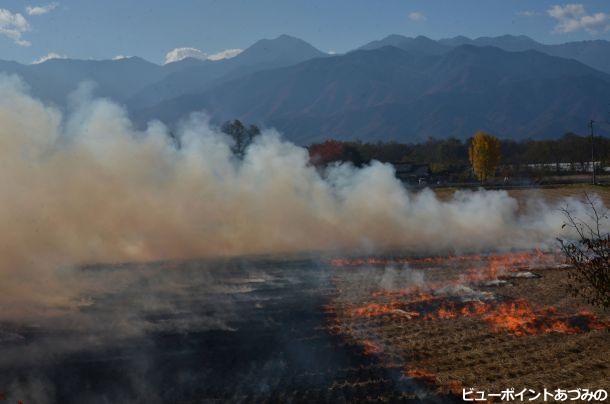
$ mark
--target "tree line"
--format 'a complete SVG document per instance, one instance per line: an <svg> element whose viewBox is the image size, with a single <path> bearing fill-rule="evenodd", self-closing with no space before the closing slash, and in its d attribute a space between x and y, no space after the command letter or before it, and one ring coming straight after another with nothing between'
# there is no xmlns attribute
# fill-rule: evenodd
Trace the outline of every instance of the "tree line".
<svg viewBox="0 0 610 404"><path fill-rule="evenodd" d="M568 133L557 139L516 141L508 139L500 139L484 132L479 132L470 138L465 140L455 138L439 139L430 138L422 143L372 142L328 140L308 146L311 163L317 166L324 166L334 162L349 162L359 167L375 160L387 163L407 163L428 165L433 175L447 177L451 180L457 181L470 179L473 173L481 182L495 175L508 176L524 171L571 172L570 167L566 168L566 164L581 168L585 164L591 161L591 148L593 139L594 157L603 166L610 166L610 138L582 136L572 133ZM255 125L247 125L237 120L225 122L221 127L221 131L233 138L232 152L239 158L243 158L246 149L261 132Z"/></svg>
<svg viewBox="0 0 610 404"><path fill-rule="evenodd" d="M330 140L309 146L310 155L314 164L323 165L335 161L348 161L357 166L365 164L372 160L384 162L407 162L415 164L429 164L432 173L458 173L464 170L470 170L471 160L469 150L473 144L474 136L464 141L456 138L440 139L431 138L421 143L371 142L349 141L345 142ZM527 170L529 164L583 164L591 161L591 137L568 133L558 139L517 141L508 139L498 139L500 170L504 166L509 166L513 170ZM601 161L604 166L610 164L610 138L595 136L593 140L596 161Z"/></svg>

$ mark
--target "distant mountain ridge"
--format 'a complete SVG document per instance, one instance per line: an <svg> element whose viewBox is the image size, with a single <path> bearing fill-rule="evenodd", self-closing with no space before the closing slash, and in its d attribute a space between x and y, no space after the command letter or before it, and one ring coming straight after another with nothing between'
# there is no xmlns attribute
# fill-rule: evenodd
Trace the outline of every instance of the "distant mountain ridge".
<svg viewBox="0 0 610 404"><path fill-rule="evenodd" d="M260 70L287 66L316 57L328 56L304 41L287 35L282 35L274 39L265 39L258 41L235 57L216 61L188 58L161 66L137 57L109 60L51 59L39 64L25 65L14 62L0 61L0 72L19 75L29 86L34 96L61 106L66 104L68 95L77 89L80 82L95 82L95 95L107 97L125 104L130 108L137 108L158 103L163 100L191 92L201 91L214 83L218 83Z"/></svg>
<svg viewBox="0 0 610 404"><path fill-rule="evenodd" d="M135 114L141 122L156 116L169 123L179 121L184 112L205 109L217 122L234 117L275 127L297 142L305 143L326 138L411 141L425 139L429 136L454 136L464 138L481 129L488 130L500 136L516 138L559 136L568 131L583 128L590 116L604 116L610 96L610 76L576 61L551 56L537 51L509 52L497 48L462 45L442 55L426 55L389 46L375 49L354 51L344 55L307 61L290 67L263 71L228 82L201 93L181 96Z"/></svg>
<svg viewBox="0 0 610 404"><path fill-rule="evenodd" d="M538 42L524 35L506 35L495 37L481 37L473 39L462 36L436 41L422 36L411 38L399 35L391 35L385 38L364 45L359 49L373 49L385 46L395 46L408 51L417 51L430 54L441 54L455 47L464 45L485 46L492 46L508 51L517 51L536 50L554 56L576 60L599 70L610 73L610 42L603 40L582 41L553 45L546 45Z"/></svg>
<svg viewBox="0 0 610 404"><path fill-rule="evenodd" d="M328 55L300 39L285 35L258 41L234 58L217 61L186 59L160 66L137 57L114 60L87 60L53 59L33 66L0 60L0 72L20 75L36 97L60 107L67 105L68 96L83 82L95 82L94 95L111 98L126 106L136 124L144 126L148 120L158 118L171 126L193 111L206 110L216 124L228 119L238 118L267 127L276 127L291 140L304 143L331 137L346 139L417 141L428 137L469 136L476 130L483 129L504 137L514 138L559 136L568 131L582 131L588 119L608 120L610 99L610 42L601 40L575 42L558 45L543 45L526 36L483 37L474 39L463 37L435 40L422 36L410 38L394 34L342 55Z"/></svg>
<svg viewBox="0 0 610 404"><path fill-rule="evenodd" d="M424 36L420 36L412 38L394 34L383 39L370 42L357 49L362 50L372 50L387 46L393 46L405 50L415 52L419 52L432 55L439 55L448 52L452 47L433 40Z"/></svg>
<svg viewBox="0 0 610 404"><path fill-rule="evenodd" d="M96 95L111 98L122 103L136 91L162 78L164 74L163 67L136 57L117 60L103 60L99 61L91 60L51 59L41 64L23 65L14 62L9 65L0 62L0 71L9 74L15 74L21 77L30 88L33 94L42 100L62 106L66 104L68 95L77 89L81 82L94 82Z"/></svg>
<svg viewBox="0 0 610 404"><path fill-rule="evenodd" d="M184 69L179 70L168 75L161 80L143 89L134 95L127 102L133 108L143 108L180 95L202 91L214 85L258 71L287 66L318 57L329 56L302 40L286 35L282 35L273 40L265 39L258 41L238 55L230 59L215 61L203 61Z"/></svg>

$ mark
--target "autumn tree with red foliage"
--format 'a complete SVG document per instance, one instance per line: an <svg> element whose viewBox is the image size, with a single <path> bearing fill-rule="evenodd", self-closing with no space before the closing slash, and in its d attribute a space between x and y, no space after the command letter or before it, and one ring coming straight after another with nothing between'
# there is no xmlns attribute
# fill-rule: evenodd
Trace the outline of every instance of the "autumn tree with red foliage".
<svg viewBox="0 0 610 404"><path fill-rule="evenodd" d="M310 162L317 167L325 166L334 162L350 162L356 166L361 166L364 162L362 156L356 147L349 143L333 140L326 140L325 142L311 145L308 149L309 150Z"/></svg>

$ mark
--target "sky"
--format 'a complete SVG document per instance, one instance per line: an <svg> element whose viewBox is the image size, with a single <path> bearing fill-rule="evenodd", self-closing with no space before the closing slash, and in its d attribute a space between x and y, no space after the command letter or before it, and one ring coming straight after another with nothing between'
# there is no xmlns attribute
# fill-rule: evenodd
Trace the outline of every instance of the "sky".
<svg viewBox="0 0 610 404"><path fill-rule="evenodd" d="M423 35L436 39L462 35L470 37L506 35L527 35L543 43L559 43L580 40L603 39L610 40L610 0L584 0L569 2L538 0L172 0L61 0L55 1L0 0L0 59L29 63L51 57L65 57L83 59L107 59L123 56L139 56L159 64L185 54L220 58L236 54L259 39L287 34L301 38L323 51L341 53L393 33L409 36Z"/></svg>

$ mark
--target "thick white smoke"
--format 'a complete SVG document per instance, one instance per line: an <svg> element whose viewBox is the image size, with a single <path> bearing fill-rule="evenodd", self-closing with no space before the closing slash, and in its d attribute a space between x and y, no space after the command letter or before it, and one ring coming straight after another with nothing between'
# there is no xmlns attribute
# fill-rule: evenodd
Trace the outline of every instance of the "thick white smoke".
<svg viewBox="0 0 610 404"><path fill-rule="evenodd" d="M0 303L5 313L23 313L23 308L60 307L69 303L73 289L64 268L95 262L139 261L210 256L342 249L351 251L395 248L419 252L486 250L539 246L553 241L562 227L563 215L544 204L529 212L519 212L518 203L505 192L462 192L446 203L437 199L432 191L411 194L395 179L392 167L375 162L361 170L345 165L331 168L324 176L308 164L307 150L282 140L276 132L266 131L247 152L243 161L236 160L230 150L230 139L211 128L203 117L194 116L179 129L180 148L175 143L161 123L151 123L146 131L135 130L123 109L109 100L87 98L85 91L72 97L73 110L66 116L28 95L17 77L0 78L0 199L0 220L4 225L0 241Z"/></svg>

